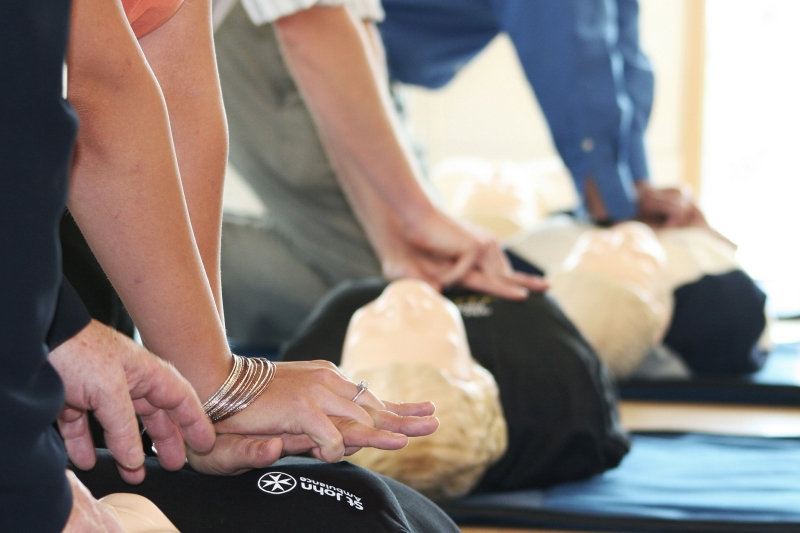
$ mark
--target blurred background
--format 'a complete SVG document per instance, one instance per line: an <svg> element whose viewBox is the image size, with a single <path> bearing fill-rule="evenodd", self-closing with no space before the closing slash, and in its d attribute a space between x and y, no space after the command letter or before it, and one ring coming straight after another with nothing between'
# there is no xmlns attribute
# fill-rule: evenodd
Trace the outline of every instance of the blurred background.
<svg viewBox="0 0 800 533"><path fill-rule="evenodd" d="M652 181L661 186L685 184L692 188L711 224L739 245L738 260L768 291L772 310L783 317L800 316L800 252L799 223L800 171L796 160L800 152L800 80L798 70L800 2L789 0L641 0L641 42L653 65L656 77L655 103L647 136ZM412 135L423 148L432 174L456 158L467 156L494 162L530 163L543 162L563 173L543 118L508 39L501 35L448 86L436 91L404 87ZM225 201L256 213L262 209L234 176L229 179Z"/></svg>

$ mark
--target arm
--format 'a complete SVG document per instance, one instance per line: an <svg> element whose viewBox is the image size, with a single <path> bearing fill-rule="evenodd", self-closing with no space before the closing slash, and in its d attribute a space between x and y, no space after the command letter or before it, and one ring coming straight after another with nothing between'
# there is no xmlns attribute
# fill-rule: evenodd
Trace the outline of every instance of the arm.
<svg viewBox="0 0 800 533"><path fill-rule="evenodd" d="M139 44L157 80L166 104L171 132L192 229L208 280L223 323L220 270L220 247L222 211L222 193L227 157L228 138L226 121L213 49L209 2L187 2L167 23L140 39Z"/></svg>
<svg viewBox="0 0 800 533"><path fill-rule="evenodd" d="M194 387L202 401L210 397L228 377L232 361L218 311L194 236L173 149L169 119L161 91L126 21L121 6L106 0L75 0L72 36L69 54L71 100L82 122L73 171L70 209L88 241L153 351L173 363ZM256 436L307 436L311 443L306 448L326 460L338 460L355 438L351 428L336 426L337 416L357 421L362 431L381 437L381 446L404 445L405 437L380 428L400 417L371 394L361 395L358 403L351 401L357 387L328 363L281 363L270 387L246 410L216 425L217 432ZM204 9L208 29L208 2L186 3L169 22L178 22L187 9ZM411 426L433 429L431 416L410 420ZM210 457L231 451L227 441L221 442ZM262 465L264 458L248 454L251 466ZM245 442L247 449L259 450L251 438ZM426 414L434 408L429 403L419 406ZM177 31L173 39L191 38ZM195 139L209 140L195 131ZM193 137L188 129L187 142Z"/></svg>
<svg viewBox="0 0 800 533"><path fill-rule="evenodd" d="M82 121L74 158L69 200L70 210L128 309L150 348L156 353L170 360L194 385L201 399L209 397L226 377L232 363L216 305L194 238L173 147L166 107L158 85L127 23L120 4L104 0L77 0L73 6L73 23L68 59L70 80L69 99ZM204 2L184 5L173 18L179 17L184 10L200 9Z"/></svg>
<svg viewBox="0 0 800 533"><path fill-rule="evenodd" d="M623 55L618 48L618 27L616 10L607 9L616 2L584 2L568 1L527 2L523 0L495 1L495 11L502 27L511 37L528 79L534 89L550 128L556 146L570 172L592 218L619 220L633 218L637 211L634 179L644 177L632 175L628 155L628 141L634 116L645 126L650 105L634 110L637 105L644 104L647 98L633 100L626 86ZM649 76L652 91L652 72L640 70L642 81Z"/></svg>
<svg viewBox="0 0 800 533"><path fill-rule="evenodd" d="M420 183L419 172L401 134L390 102L382 57L374 52L367 29L343 7L313 7L280 19L275 26L286 61L317 125L321 138L346 195L362 223L388 274L417 275L438 286L457 282L511 298L525 297L528 288L541 291L543 284L538 280L512 272L493 237L468 227L444 215L429 199ZM390 251L406 250L390 257Z"/></svg>

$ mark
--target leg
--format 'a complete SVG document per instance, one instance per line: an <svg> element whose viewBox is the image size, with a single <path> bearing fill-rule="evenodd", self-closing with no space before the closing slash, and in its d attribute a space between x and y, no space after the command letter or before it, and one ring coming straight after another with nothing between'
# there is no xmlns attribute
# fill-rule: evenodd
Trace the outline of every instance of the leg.
<svg viewBox="0 0 800 533"><path fill-rule="evenodd" d="M381 276L380 266L363 230L349 206L319 139L315 125L283 61L272 27L268 25L257 27L252 24L241 6L237 5L218 30L215 39L220 76L229 124L231 141L230 160L267 206L269 223L288 248L330 287L348 279ZM238 313L237 307L247 308L250 304L228 290L225 302L231 317ZM232 264L238 258L225 256L227 247L223 246L223 264ZM294 297L303 304L300 289Z"/></svg>
<svg viewBox="0 0 800 533"><path fill-rule="evenodd" d="M226 321L231 338L248 346L267 348L276 348L292 334L320 298L331 288L324 278L304 261L289 244L284 241L272 225L266 221L226 215L223 224L222 257L223 298L226 303Z"/></svg>

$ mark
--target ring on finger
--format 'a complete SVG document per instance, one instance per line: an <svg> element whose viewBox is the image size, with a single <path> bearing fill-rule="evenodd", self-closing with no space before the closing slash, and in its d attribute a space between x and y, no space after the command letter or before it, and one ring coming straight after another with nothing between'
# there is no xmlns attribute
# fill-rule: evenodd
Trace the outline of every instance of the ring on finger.
<svg viewBox="0 0 800 533"><path fill-rule="evenodd" d="M353 396L352 400L354 403L360 396L363 392L369 388L368 382L365 380L361 380L357 385L358 390L354 397Z"/></svg>

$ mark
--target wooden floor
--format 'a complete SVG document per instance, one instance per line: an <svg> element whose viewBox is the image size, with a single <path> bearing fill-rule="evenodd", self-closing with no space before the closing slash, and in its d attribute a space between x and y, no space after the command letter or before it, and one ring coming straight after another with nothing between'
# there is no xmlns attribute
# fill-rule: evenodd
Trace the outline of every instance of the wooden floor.
<svg viewBox="0 0 800 533"><path fill-rule="evenodd" d="M621 422L626 429L633 431L680 431L749 436L780 437L800 437L800 408L784 407L765 407L680 403L638 402L623 401L619 403ZM466 533L569 533L562 531L519 529L462 527L461 532Z"/></svg>

